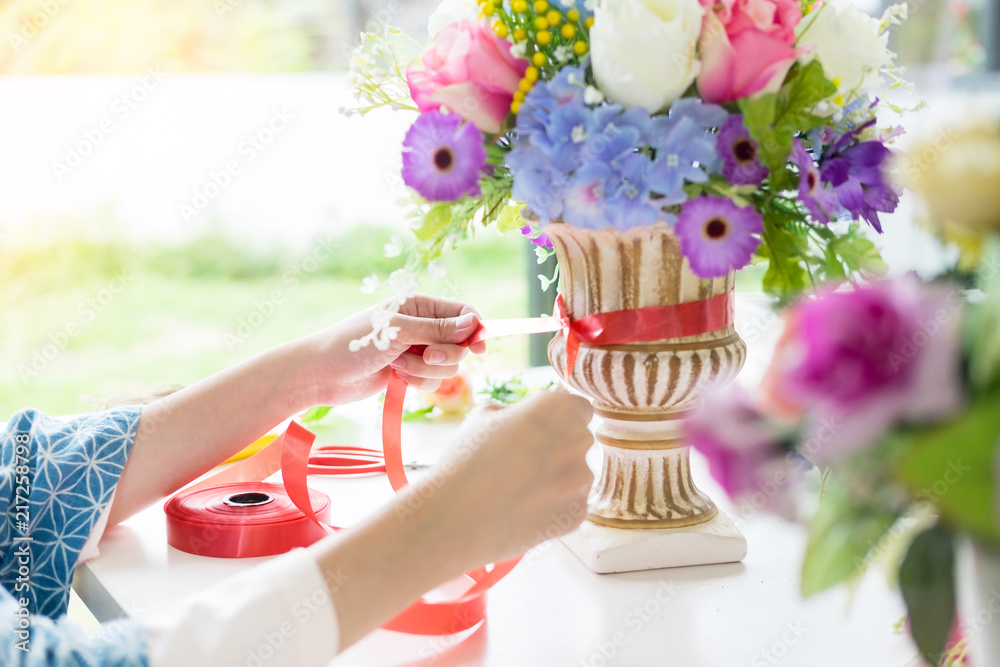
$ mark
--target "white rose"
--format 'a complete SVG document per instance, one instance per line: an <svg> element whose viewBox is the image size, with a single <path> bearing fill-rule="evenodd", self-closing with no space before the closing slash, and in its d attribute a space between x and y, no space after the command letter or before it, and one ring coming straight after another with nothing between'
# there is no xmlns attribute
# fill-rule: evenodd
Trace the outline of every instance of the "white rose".
<svg viewBox="0 0 1000 667"><path fill-rule="evenodd" d="M799 45L807 50L801 59L804 63L816 58L822 64L825 75L839 88L832 101L838 106L843 106L881 85L880 70L889 67L896 55L887 48L888 34L883 31L879 20L870 16L844 0L830 0L803 18L796 30Z"/></svg>
<svg viewBox="0 0 1000 667"><path fill-rule="evenodd" d="M436 10L430 17L428 23L428 32L433 39L440 31L450 24L465 20L472 21L478 20L480 10L476 0L443 0Z"/></svg>
<svg viewBox="0 0 1000 667"><path fill-rule="evenodd" d="M696 58L696 47L701 29L704 10L698 0L601 0L595 8L594 23L590 33L592 66L599 88L609 99L628 108L642 106L651 114L662 110L682 95L696 78L701 64Z"/></svg>

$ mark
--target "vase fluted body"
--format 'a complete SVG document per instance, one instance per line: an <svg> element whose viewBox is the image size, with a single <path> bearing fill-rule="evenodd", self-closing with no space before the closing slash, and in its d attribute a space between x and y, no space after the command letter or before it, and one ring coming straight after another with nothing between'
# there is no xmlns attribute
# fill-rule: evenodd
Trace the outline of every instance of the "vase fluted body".
<svg viewBox="0 0 1000 667"><path fill-rule="evenodd" d="M733 381L745 362L747 348L732 325L693 336L614 345L581 344L572 372L566 374L566 339L560 332L547 348L551 364L569 385L592 398L595 413L603 419L595 435L603 450L603 468L590 497L588 519L595 524L615 528L638 529L680 528L710 521L719 513L714 502L695 486L689 466L689 446L680 438L681 421L697 408L706 389ZM593 314L706 300L733 291L735 274L705 281L692 272L670 227L664 223L622 231L612 229L588 230L557 222L544 228L554 245L560 270L560 291L570 318L574 321Z"/></svg>

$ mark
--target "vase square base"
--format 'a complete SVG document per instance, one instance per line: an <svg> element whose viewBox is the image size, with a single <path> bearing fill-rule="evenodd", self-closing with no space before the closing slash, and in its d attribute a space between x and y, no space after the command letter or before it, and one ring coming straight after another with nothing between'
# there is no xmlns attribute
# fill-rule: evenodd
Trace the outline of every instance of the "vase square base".
<svg viewBox="0 0 1000 667"><path fill-rule="evenodd" d="M604 527L585 520L577 530L561 538L565 545L592 571L602 574L688 566L737 562L743 560L747 553L747 541L730 518L720 511L711 521L693 526L669 529L625 529Z"/></svg>

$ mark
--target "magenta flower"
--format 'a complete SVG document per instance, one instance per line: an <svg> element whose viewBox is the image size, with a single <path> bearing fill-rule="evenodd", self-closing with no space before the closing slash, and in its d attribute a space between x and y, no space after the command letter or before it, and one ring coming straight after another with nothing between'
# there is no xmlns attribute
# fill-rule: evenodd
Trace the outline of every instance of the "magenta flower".
<svg viewBox="0 0 1000 667"><path fill-rule="evenodd" d="M804 453L817 461L832 462L866 448L897 423L926 423L945 419L960 408L963 401L958 340L960 316L948 291L943 286L924 284L913 276L894 280L874 283L845 292L827 292L816 299L803 300L791 309L785 334L774 355L768 379L777 400L804 411L809 425Z"/></svg>
<svg viewBox="0 0 1000 667"><path fill-rule="evenodd" d="M823 223L828 223L839 208L835 194L826 188L821 178L821 174L812 157L798 138L794 141L790 161L797 166L799 171L799 197L815 221Z"/></svg>
<svg viewBox="0 0 1000 667"><path fill-rule="evenodd" d="M796 486L799 471L810 468L810 464L798 454L788 451L782 444L792 437L787 429L768 419L754 404L745 390L734 385L707 397L703 410L683 422L683 435L686 441L707 459L710 473L732 499L745 501L740 505L741 514L750 514L761 509L788 516L794 513L794 504L791 492Z"/></svg>
<svg viewBox="0 0 1000 667"><path fill-rule="evenodd" d="M717 147L719 154L723 159L722 174L729 183L739 185L748 184L759 185L768 174L768 169L761 162L758 150L758 145L743 124L741 115L731 115L720 128L717 140Z"/></svg>
<svg viewBox="0 0 1000 667"><path fill-rule="evenodd" d="M686 201L682 206L675 229L676 233L680 239L682 252L689 261L692 271L702 278L723 277L731 270L742 268L749 263L760 241L752 235L764 232L762 216L750 207L739 207L729 199L710 196L703 196Z"/></svg>
<svg viewBox="0 0 1000 667"><path fill-rule="evenodd" d="M537 246L548 249L553 249L553 245L549 236L543 232L535 231L530 225L526 225L520 228L522 235L526 236L531 243Z"/></svg>
<svg viewBox="0 0 1000 667"><path fill-rule="evenodd" d="M472 124L466 123L457 115L434 111L421 114L409 129L404 139L402 177L405 184L430 201L454 201L466 195L474 196L480 194L479 181L487 160L483 134Z"/></svg>

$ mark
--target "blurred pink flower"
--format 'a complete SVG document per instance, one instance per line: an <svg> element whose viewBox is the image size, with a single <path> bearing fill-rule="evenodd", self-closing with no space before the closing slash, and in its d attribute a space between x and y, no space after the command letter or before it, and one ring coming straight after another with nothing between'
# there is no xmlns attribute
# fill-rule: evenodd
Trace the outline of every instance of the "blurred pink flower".
<svg viewBox="0 0 1000 667"><path fill-rule="evenodd" d="M439 110L443 107L475 125L484 132L493 134L497 133L510 110L510 105L528 66L528 61L511 55L511 43L498 37L487 23L481 22L460 21L451 24L440 31L420 60L411 64L406 73L411 96L421 112Z"/></svg>
<svg viewBox="0 0 1000 667"><path fill-rule="evenodd" d="M734 500L743 500L739 511L745 515L761 509L787 516L794 515L794 503L789 492L793 489L797 470L807 469L811 465L796 453L788 451L782 444L792 436L787 428L765 416L742 388L732 386L706 397L705 408L683 423L683 434L686 441L707 459L711 475Z"/></svg>
<svg viewBox="0 0 1000 667"><path fill-rule="evenodd" d="M697 79L698 92L705 101L715 103L728 102L760 93L777 91L798 54L793 47L796 39L795 28L803 17L798 0L702 0L702 4L707 9L699 42L701 69Z"/></svg>
<svg viewBox="0 0 1000 667"><path fill-rule="evenodd" d="M841 292L828 291L817 298L802 300L790 310L785 334L777 348L764 385L774 402L806 414L807 434L802 451L815 461L832 462L870 446L897 422L935 422L954 414L964 403L960 371L958 294L940 285L926 284L912 276L888 281L882 281Z"/></svg>

